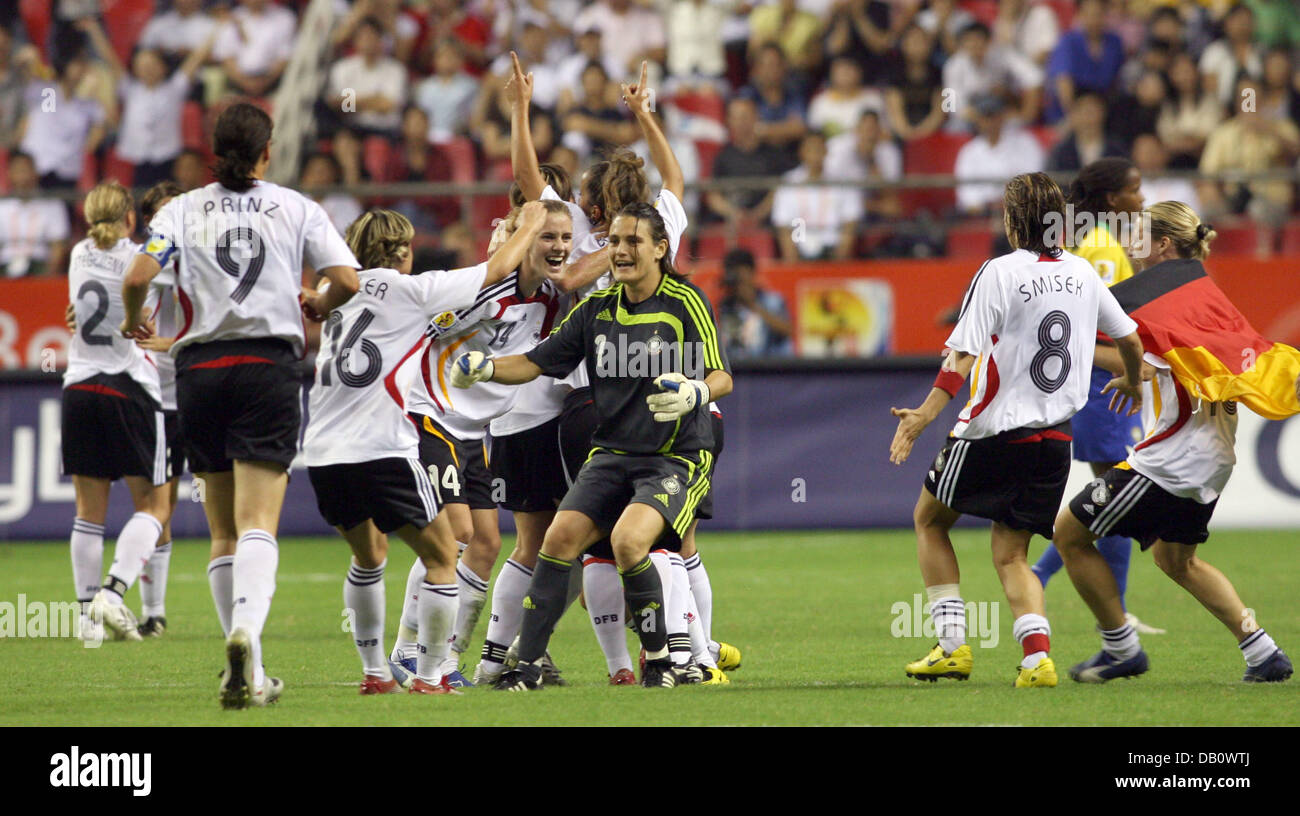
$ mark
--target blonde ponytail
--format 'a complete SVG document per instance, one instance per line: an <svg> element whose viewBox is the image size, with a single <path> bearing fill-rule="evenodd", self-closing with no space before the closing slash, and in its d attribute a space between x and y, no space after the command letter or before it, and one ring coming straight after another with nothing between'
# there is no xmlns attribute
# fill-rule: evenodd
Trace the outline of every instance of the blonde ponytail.
<svg viewBox="0 0 1300 816"><path fill-rule="evenodd" d="M1209 224L1203 223L1195 211L1185 204L1173 201L1164 201L1152 205L1145 211L1150 215L1152 241L1157 241L1163 237L1169 237L1180 258L1191 258L1204 261L1210 255L1210 246L1217 236L1217 232Z"/></svg>
<svg viewBox="0 0 1300 816"><path fill-rule="evenodd" d="M372 210L363 214L348 226L345 238L346 242L363 269L386 268L395 268L409 255L414 235L413 225L404 215L390 210Z"/></svg>
<svg viewBox="0 0 1300 816"><path fill-rule="evenodd" d="M85 218L89 226L88 235L99 249L108 250L128 234L127 215L132 211L134 204L133 198L129 190L115 180L109 180L101 183L89 192L84 203Z"/></svg>

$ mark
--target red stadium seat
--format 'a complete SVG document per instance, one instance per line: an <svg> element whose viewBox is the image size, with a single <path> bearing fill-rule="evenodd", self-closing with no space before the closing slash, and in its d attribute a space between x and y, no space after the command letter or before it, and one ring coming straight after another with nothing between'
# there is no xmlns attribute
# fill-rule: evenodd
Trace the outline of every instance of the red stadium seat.
<svg viewBox="0 0 1300 816"><path fill-rule="evenodd" d="M449 160L452 171L452 181L459 183L472 183L476 180L477 170L477 161L474 145L466 137L458 137L446 142L436 145Z"/></svg>
<svg viewBox="0 0 1300 816"><path fill-rule="evenodd" d="M765 229L755 228L741 233L738 239L739 246L750 251L757 261L771 260L777 257L777 251L776 242L771 232Z"/></svg>
<svg viewBox="0 0 1300 816"><path fill-rule="evenodd" d="M512 163L507 159L501 159L493 162L489 165L484 176L484 180L491 181L499 181L510 182L514 180Z"/></svg>
<svg viewBox="0 0 1300 816"><path fill-rule="evenodd" d="M1216 226L1217 237L1212 245L1213 253L1221 256L1226 255L1240 256L1247 255L1252 255L1256 252L1258 240L1258 230L1254 225L1247 223L1240 225L1221 227Z"/></svg>
<svg viewBox="0 0 1300 816"><path fill-rule="evenodd" d="M683 112L708 117L720 123L725 123L725 100L717 93L683 92L675 95L668 101Z"/></svg>
<svg viewBox="0 0 1300 816"><path fill-rule="evenodd" d="M154 14L154 0L104 0L102 11L107 34L112 45L120 60L125 64L129 61L132 51L150 17Z"/></svg>
<svg viewBox="0 0 1300 816"><path fill-rule="evenodd" d="M1076 7L1076 0L1044 0L1043 4L1049 7L1056 13L1061 30L1064 31L1071 29Z"/></svg>
<svg viewBox="0 0 1300 816"><path fill-rule="evenodd" d="M1300 255L1300 222L1292 221L1285 225L1283 233L1281 253L1287 255ZM1217 240L1212 247L1212 250L1217 250Z"/></svg>
<svg viewBox="0 0 1300 816"><path fill-rule="evenodd" d="M997 0L962 0L961 7L970 13L980 22L991 27L996 19L998 11L998 5Z"/></svg>
<svg viewBox="0 0 1300 816"><path fill-rule="evenodd" d="M904 175L939 174L951 174L954 168L958 151L971 138L964 134L937 132L927 137L907 142L904 146ZM921 210L928 210L934 215L939 215L955 206L955 191L950 189L901 190L900 197L905 215L911 216Z"/></svg>
<svg viewBox="0 0 1300 816"><path fill-rule="evenodd" d="M982 260L991 257L994 238L989 222L983 221L969 222L956 225L949 231L947 239L947 256L953 258L978 258Z"/></svg>
<svg viewBox="0 0 1300 816"><path fill-rule="evenodd" d="M181 124L183 143L186 148L201 150L205 148L207 141L204 128L203 109L199 102L187 101L183 107Z"/></svg>
<svg viewBox="0 0 1300 816"><path fill-rule="evenodd" d="M0 148L0 193L8 192L8 179L7 172L9 155L7 150Z"/></svg>
<svg viewBox="0 0 1300 816"><path fill-rule="evenodd" d="M1036 138L1045 153L1049 153L1056 146L1059 134L1056 129L1050 126L1035 126L1029 128L1029 132Z"/></svg>
<svg viewBox="0 0 1300 816"><path fill-rule="evenodd" d="M485 230L489 236L495 227L495 221L506 216L510 211L510 202L508 196L500 195L477 195L472 197L470 212L470 223L475 230Z"/></svg>
<svg viewBox="0 0 1300 816"><path fill-rule="evenodd" d="M36 44L44 62L49 62L48 44L52 15L52 8L55 0L21 0L19 10L26 30L28 42Z"/></svg>
<svg viewBox="0 0 1300 816"><path fill-rule="evenodd" d="M76 188L83 193L90 191L97 183L99 178L98 167L98 163L94 154L87 153L83 160L83 169Z"/></svg>
<svg viewBox="0 0 1300 816"><path fill-rule="evenodd" d="M110 178L115 179L124 186L131 187L134 175L134 164L119 157L115 150L110 150L105 159L101 172L101 180L105 180Z"/></svg>
<svg viewBox="0 0 1300 816"><path fill-rule="evenodd" d="M390 181L385 176L390 163L391 144L386 138L372 135L367 137L363 143L363 149L362 164L370 179L379 182Z"/></svg>
<svg viewBox="0 0 1300 816"><path fill-rule="evenodd" d="M723 146L721 143L704 140L695 140L694 145L698 154L701 179L713 178L713 165Z"/></svg>
<svg viewBox="0 0 1300 816"><path fill-rule="evenodd" d="M713 226L700 229L695 237L692 256L698 258L706 258L721 259L725 254L728 248L728 243L725 228L718 226Z"/></svg>

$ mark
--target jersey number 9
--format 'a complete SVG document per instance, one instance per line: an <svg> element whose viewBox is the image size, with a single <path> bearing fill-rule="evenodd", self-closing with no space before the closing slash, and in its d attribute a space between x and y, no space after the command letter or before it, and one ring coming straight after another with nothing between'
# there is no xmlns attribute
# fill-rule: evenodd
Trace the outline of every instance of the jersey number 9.
<svg viewBox="0 0 1300 816"><path fill-rule="evenodd" d="M221 235L217 242L215 255L220 268L229 276L239 279L239 283L230 296L236 303L243 303L252 290L262 270L265 259L265 246L259 234L247 227L236 227L228 230ZM241 244L247 247L241 247L243 257L242 261L234 256L233 248Z"/></svg>

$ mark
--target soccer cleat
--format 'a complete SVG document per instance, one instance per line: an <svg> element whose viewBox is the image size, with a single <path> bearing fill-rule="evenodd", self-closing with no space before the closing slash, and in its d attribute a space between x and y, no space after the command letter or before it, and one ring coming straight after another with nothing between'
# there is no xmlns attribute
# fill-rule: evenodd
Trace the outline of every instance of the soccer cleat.
<svg viewBox="0 0 1300 816"><path fill-rule="evenodd" d="M416 677L409 688L407 693L414 694L460 694L460 692L454 688L441 682L437 684L431 684L417 677Z"/></svg>
<svg viewBox="0 0 1300 816"><path fill-rule="evenodd" d="M1258 666L1248 667L1243 677L1243 682L1253 683L1268 682L1281 682L1290 678L1293 673L1292 663L1284 652L1279 648L1272 653L1268 659Z"/></svg>
<svg viewBox="0 0 1300 816"><path fill-rule="evenodd" d="M397 661L396 661L399 666L413 678L417 675L417 658L413 657L404 657Z"/></svg>
<svg viewBox="0 0 1300 816"><path fill-rule="evenodd" d="M1017 677L1014 683L1014 688L1057 687L1058 677L1054 663L1050 657L1044 657L1031 669L1019 667Z"/></svg>
<svg viewBox="0 0 1300 816"><path fill-rule="evenodd" d="M642 671L641 685L646 688L658 688L671 689L677 685L677 676L670 661L666 660L651 660L646 663Z"/></svg>
<svg viewBox="0 0 1300 816"><path fill-rule="evenodd" d="M404 689L395 676L387 680L373 675L365 675L359 687L359 693L364 696L371 695L399 693Z"/></svg>
<svg viewBox="0 0 1300 816"><path fill-rule="evenodd" d="M223 708L229 710L246 708L250 703L252 695L250 690L253 684L253 667L251 661L251 641L249 633L243 627L232 631L226 641L227 666L223 674L220 689L220 701Z"/></svg>
<svg viewBox="0 0 1300 816"><path fill-rule="evenodd" d="M741 667L742 655L740 650L733 645L723 642L717 642L718 652L716 659L717 667L724 671L733 671Z"/></svg>
<svg viewBox="0 0 1300 816"><path fill-rule="evenodd" d="M280 679L266 676L262 688L250 696L249 705L256 707L263 707L277 702L281 695L284 685Z"/></svg>
<svg viewBox="0 0 1300 816"><path fill-rule="evenodd" d="M475 684L465 677L461 671L457 669L443 675L442 682L454 688L460 688L473 687Z"/></svg>
<svg viewBox="0 0 1300 816"><path fill-rule="evenodd" d="M166 630L166 618L162 616L151 616L138 626L138 632L143 637L158 637L164 634Z"/></svg>
<svg viewBox="0 0 1300 816"><path fill-rule="evenodd" d="M92 621L101 625L106 633L111 635L114 640L142 641L138 622L133 612L123 603L114 604L109 601L104 590L100 590L93 598L89 612Z"/></svg>
<svg viewBox="0 0 1300 816"><path fill-rule="evenodd" d="M1125 613L1125 619L1126 623L1132 626L1138 634L1146 634L1155 635L1166 634L1167 630L1159 628L1143 622L1131 613Z"/></svg>
<svg viewBox="0 0 1300 816"><path fill-rule="evenodd" d="M726 672L716 667L709 667L705 666L701 667L704 674L704 679L701 685L725 685L731 682Z"/></svg>
<svg viewBox="0 0 1300 816"><path fill-rule="evenodd" d="M1149 660L1144 650L1128 660L1119 660L1103 650L1088 660L1072 666L1069 671L1070 677L1077 682L1092 683L1103 683L1109 680L1124 677L1135 677L1149 670Z"/></svg>
<svg viewBox="0 0 1300 816"><path fill-rule="evenodd" d="M609 678L609 684L612 686L619 686L628 685L632 686L637 685L637 680L635 675L630 669L622 668Z"/></svg>
<svg viewBox="0 0 1300 816"><path fill-rule="evenodd" d="M702 684L705 679L705 674L703 668L697 664L689 664L680 666L674 666L673 670L675 675L675 680L677 685L685 685Z"/></svg>
<svg viewBox="0 0 1300 816"><path fill-rule="evenodd" d="M475 670L472 681L473 686L493 686L500 677L504 670L502 664L489 661L480 661ZM489 664L498 667L495 671L488 669Z"/></svg>
<svg viewBox="0 0 1300 816"><path fill-rule="evenodd" d="M973 665L973 654L968 644L963 644L951 653L946 653L939 644L936 644L927 656L907 664L904 669L908 677L934 682L941 678L952 678L960 681L969 679Z"/></svg>
<svg viewBox="0 0 1300 816"><path fill-rule="evenodd" d="M409 689L415 677L414 673L407 671L403 665L389 659L388 664L390 672L393 677L403 689Z"/></svg>
<svg viewBox="0 0 1300 816"><path fill-rule="evenodd" d="M538 662L542 674L541 678L544 685L563 687L568 685L566 681L562 678L561 672L552 659L548 651L546 651Z"/></svg>
<svg viewBox="0 0 1300 816"><path fill-rule="evenodd" d="M535 665L519 663L516 668L508 670L498 679L493 689L499 691L523 692L540 690L544 687L542 683L540 669Z"/></svg>

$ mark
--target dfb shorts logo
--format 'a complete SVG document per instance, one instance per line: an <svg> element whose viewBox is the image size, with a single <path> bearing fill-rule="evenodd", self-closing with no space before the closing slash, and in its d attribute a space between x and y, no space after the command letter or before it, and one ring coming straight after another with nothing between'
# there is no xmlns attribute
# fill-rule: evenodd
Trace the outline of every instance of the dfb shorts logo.
<svg viewBox="0 0 1300 816"><path fill-rule="evenodd" d="M932 470L937 474L942 472L946 463L948 448L946 447L940 450L936 457L932 466Z"/></svg>
<svg viewBox="0 0 1300 816"><path fill-rule="evenodd" d="M1109 489L1103 479L1099 478L1092 483L1093 489L1091 495L1092 502L1098 505L1105 505L1111 498Z"/></svg>
<svg viewBox="0 0 1300 816"><path fill-rule="evenodd" d="M681 488L678 480L674 477L668 477L662 480L662 486L668 494L675 495L679 493Z"/></svg>

